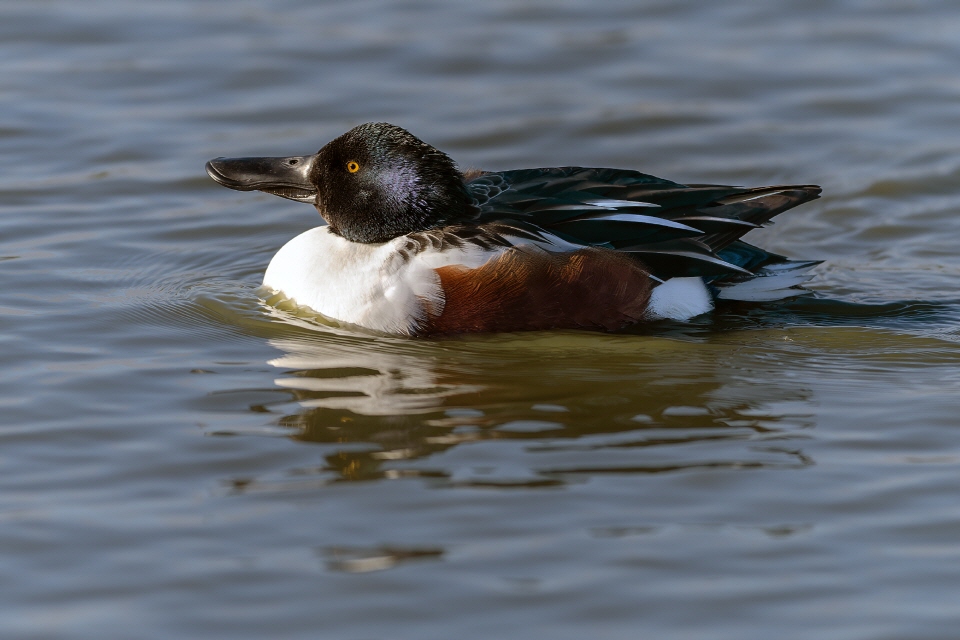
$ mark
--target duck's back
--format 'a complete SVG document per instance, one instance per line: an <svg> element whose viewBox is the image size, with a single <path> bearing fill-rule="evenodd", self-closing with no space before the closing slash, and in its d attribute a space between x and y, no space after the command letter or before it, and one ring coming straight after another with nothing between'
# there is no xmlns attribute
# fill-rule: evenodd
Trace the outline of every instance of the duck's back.
<svg viewBox="0 0 960 640"><path fill-rule="evenodd" d="M561 167L482 174L467 184L479 207L478 221L483 224L512 224L524 229L543 229L577 244L611 248L639 259L657 279L698 276L720 283L726 279L755 275L761 268L788 260L739 241L744 234L763 225L782 212L819 197L820 189L817 185L792 185L749 188L721 185L684 185L631 170Z"/></svg>

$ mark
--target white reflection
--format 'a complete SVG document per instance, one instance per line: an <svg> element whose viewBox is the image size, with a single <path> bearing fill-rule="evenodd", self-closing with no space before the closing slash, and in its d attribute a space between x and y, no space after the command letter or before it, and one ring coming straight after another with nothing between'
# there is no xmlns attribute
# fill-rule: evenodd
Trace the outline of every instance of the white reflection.
<svg viewBox="0 0 960 640"><path fill-rule="evenodd" d="M297 399L304 408L344 409L359 414L372 416L429 412L442 406L447 397L478 391L481 387L469 384L459 384L449 375L441 377L436 370L435 359L418 352L416 346L402 341L346 340L332 339L314 342L292 339L271 339L270 344L286 353L267 362L275 367L291 370L274 381L278 386L304 393Z"/></svg>

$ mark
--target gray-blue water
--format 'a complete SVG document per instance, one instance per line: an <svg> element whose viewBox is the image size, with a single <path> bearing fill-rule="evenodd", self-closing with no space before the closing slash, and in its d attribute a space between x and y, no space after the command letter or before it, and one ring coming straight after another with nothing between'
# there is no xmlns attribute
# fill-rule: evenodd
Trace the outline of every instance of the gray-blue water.
<svg viewBox="0 0 960 640"><path fill-rule="evenodd" d="M960 627L960 70L960 4L934 1L526 2L90 1L5 0L0 6L0 632L3 638L341 638L345 639L956 638ZM365 120L394 122L451 154L464 169L572 165L628 167L682 182L747 184L819 183L826 194L748 239L794 258L824 259L813 285L820 297L783 306L734 307L692 323L618 335L558 332L415 341L374 336L269 305L256 292L267 261L286 240L321 221L312 208L266 195L226 191L204 176L203 163L214 156L306 154Z"/></svg>

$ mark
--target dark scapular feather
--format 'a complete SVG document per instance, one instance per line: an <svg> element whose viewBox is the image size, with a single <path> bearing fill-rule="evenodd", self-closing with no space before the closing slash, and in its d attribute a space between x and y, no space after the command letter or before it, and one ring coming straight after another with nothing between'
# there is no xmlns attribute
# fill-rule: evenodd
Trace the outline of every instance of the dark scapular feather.
<svg viewBox="0 0 960 640"><path fill-rule="evenodd" d="M818 185L793 185L752 188L718 185L684 185L631 170L561 167L481 174L466 185L475 199L478 225L497 223L501 229L514 227L527 233L538 228L575 243L613 248L636 257L648 267L652 275L663 280L673 277L701 276L713 281L737 280L754 275L760 268L788 260L738 240L744 234L769 222L777 214L820 196Z"/></svg>

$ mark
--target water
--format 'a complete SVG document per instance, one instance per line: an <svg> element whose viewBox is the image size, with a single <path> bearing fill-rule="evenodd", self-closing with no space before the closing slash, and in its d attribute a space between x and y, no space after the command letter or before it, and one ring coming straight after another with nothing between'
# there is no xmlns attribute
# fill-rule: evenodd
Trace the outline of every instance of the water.
<svg viewBox="0 0 960 640"><path fill-rule="evenodd" d="M498 2L162 2L7 1L0 6L0 270L0 404L0 636L12 638L585 638L692 637L953 638L960 623L960 395L960 282L959 6L948 2ZM283 242L320 221L308 206L218 187L203 174L203 161L219 155L308 154L352 126L371 119L395 122L450 153L464 167L506 168L574 164L634 168L679 181L749 184L820 183L826 194L750 238L794 258L825 259L814 284L820 297L783 306L734 307L688 325L659 325L616 335L562 332L414 341L371 335L266 304L256 292L265 264Z"/></svg>

